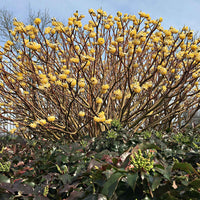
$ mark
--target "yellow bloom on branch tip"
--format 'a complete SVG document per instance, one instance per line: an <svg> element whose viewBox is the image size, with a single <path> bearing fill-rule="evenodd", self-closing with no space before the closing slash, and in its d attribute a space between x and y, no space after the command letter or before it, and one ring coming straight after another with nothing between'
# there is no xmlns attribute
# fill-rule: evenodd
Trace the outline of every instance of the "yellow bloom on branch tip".
<svg viewBox="0 0 200 200"><path fill-rule="evenodd" d="M95 123L96 122L100 122L100 118L96 116L94 118Z"/></svg>
<svg viewBox="0 0 200 200"><path fill-rule="evenodd" d="M37 123L33 122L35 123L31 123L29 126L32 128L36 128L37 127Z"/></svg>
<svg viewBox="0 0 200 200"><path fill-rule="evenodd" d="M96 33L95 32L91 32L89 35L90 38L94 38L96 35Z"/></svg>
<svg viewBox="0 0 200 200"><path fill-rule="evenodd" d="M84 80L80 80L78 84L80 86L78 87L82 87L81 88L85 86L85 81Z"/></svg>
<svg viewBox="0 0 200 200"><path fill-rule="evenodd" d="M104 25L105 29L109 29L110 27L110 25L108 24L106 24Z"/></svg>
<svg viewBox="0 0 200 200"><path fill-rule="evenodd" d="M122 92L119 88L118 90L115 90L114 93L116 99L122 99Z"/></svg>
<svg viewBox="0 0 200 200"><path fill-rule="evenodd" d="M140 93L142 89L140 86L137 86L133 88L134 92L136 93Z"/></svg>
<svg viewBox="0 0 200 200"><path fill-rule="evenodd" d="M59 78L62 79L62 80L67 78L67 75L65 74L59 74Z"/></svg>
<svg viewBox="0 0 200 200"><path fill-rule="evenodd" d="M93 77L89 80L91 80L92 85L96 85L98 82L98 80L94 77Z"/></svg>
<svg viewBox="0 0 200 200"><path fill-rule="evenodd" d="M109 46L109 52L113 54L116 52L116 48L111 46Z"/></svg>
<svg viewBox="0 0 200 200"><path fill-rule="evenodd" d="M179 36L179 38L183 40L184 39L186 38L186 35L183 33L182 32Z"/></svg>
<svg viewBox="0 0 200 200"><path fill-rule="evenodd" d="M162 89L164 93L167 89L167 87L166 86L162 86Z"/></svg>
<svg viewBox="0 0 200 200"><path fill-rule="evenodd" d="M115 40L119 43L119 42L123 42L124 40L124 38L123 37L119 37Z"/></svg>
<svg viewBox="0 0 200 200"><path fill-rule="evenodd" d="M105 121L106 124L111 124L112 120L113 119L108 119L106 120Z"/></svg>
<svg viewBox="0 0 200 200"><path fill-rule="evenodd" d="M11 132L9 133L14 134L14 132L18 129L14 128L9 131Z"/></svg>
<svg viewBox="0 0 200 200"><path fill-rule="evenodd" d="M46 124L46 120L44 119L40 119L42 120L39 120L40 125L45 125Z"/></svg>
<svg viewBox="0 0 200 200"><path fill-rule="evenodd" d="M79 58L70 58L70 62L77 63L79 63Z"/></svg>
<svg viewBox="0 0 200 200"><path fill-rule="evenodd" d="M103 99L99 97L97 97L96 102L97 104L101 104L103 101Z"/></svg>
<svg viewBox="0 0 200 200"><path fill-rule="evenodd" d="M52 28L50 27L46 27L44 32L45 34L49 34L51 32Z"/></svg>
<svg viewBox="0 0 200 200"><path fill-rule="evenodd" d="M159 72L163 75L166 75L167 73L167 69L159 65L157 68Z"/></svg>
<svg viewBox="0 0 200 200"><path fill-rule="evenodd" d="M50 122L56 121L55 120L55 116L50 116L46 119Z"/></svg>
<svg viewBox="0 0 200 200"><path fill-rule="evenodd" d="M98 43L99 45L103 45L105 42L104 38L100 38L102 37L98 38L97 44Z"/></svg>
<svg viewBox="0 0 200 200"><path fill-rule="evenodd" d="M95 13L93 9L92 8L88 10L89 13L92 14L90 13Z"/></svg>
<svg viewBox="0 0 200 200"><path fill-rule="evenodd" d="M51 81L55 82L56 80L56 76L52 76L51 74L50 79Z"/></svg>
<svg viewBox="0 0 200 200"><path fill-rule="evenodd" d="M35 25L39 25L41 23L41 19L39 18L35 18L34 23Z"/></svg>
<svg viewBox="0 0 200 200"><path fill-rule="evenodd" d="M81 117L84 117L85 116L85 112L81 111L80 111L78 115Z"/></svg>
<svg viewBox="0 0 200 200"><path fill-rule="evenodd" d="M97 122L103 122L107 119L105 119L105 115L103 111L99 113L97 118L97 116L94 116L94 121Z"/></svg>
<svg viewBox="0 0 200 200"><path fill-rule="evenodd" d="M72 79L71 84L72 87L76 86L76 79Z"/></svg>
<svg viewBox="0 0 200 200"><path fill-rule="evenodd" d="M109 89L109 85L107 84L103 85L102 86L102 90L105 90Z"/></svg>
<svg viewBox="0 0 200 200"><path fill-rule="evenodd" d="M197 73L193 73L192 76L194 78L198 78L198 74Z"/></svg>

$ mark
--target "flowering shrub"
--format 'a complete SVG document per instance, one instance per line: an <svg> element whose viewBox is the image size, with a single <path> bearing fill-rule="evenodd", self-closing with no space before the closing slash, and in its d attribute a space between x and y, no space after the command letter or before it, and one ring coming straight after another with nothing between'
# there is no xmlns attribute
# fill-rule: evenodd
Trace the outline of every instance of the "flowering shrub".
<svg viewBox="0 0 200 200"><path fill-rule="evenodd" d="M83 26L81 20L85 17L76 12L73 17L69 17L67 25L52 19L52 27L47 27L43 33L40 28L40 19L36 18L33 25L25 25L21 22L14 20L15 29L10 32L13 36L13 41L7 41L1 49L0 78L0 123L11 123L17 127L9 131L28 138L36 136L40 136L55 140L65 138L75 139L80 136L88 135L92 137L97 135L101 132L108 130L109 125L113 119L118 119L123 126L132 132L140 131L150 128L166 129L175 126L184 127L199 108L199 90L198 86L200 61L199 44L200 40L193 37L193 32L186 27L179 31L172 26L167 30L161 26L162 18L153 21L149 15L139 11L139 16L124 14L117 12L117 16L107 15L105 11L100 9L96 11L89 9L91 20ZM13 46L20 41L21 46L18 52L14 51ZM183 114L187 110L187 115Z"/></svg>

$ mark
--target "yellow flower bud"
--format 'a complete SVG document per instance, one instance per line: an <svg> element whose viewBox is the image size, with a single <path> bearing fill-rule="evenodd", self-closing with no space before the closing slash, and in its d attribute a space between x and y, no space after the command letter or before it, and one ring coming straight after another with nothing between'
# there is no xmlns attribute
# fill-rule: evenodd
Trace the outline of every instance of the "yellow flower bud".
<svg viewBox="0 0 200 200"><path fill-rule="evenodd" d="M50 122L56 121L55 120L55 116L50 116L46 119Z"/></svg>
<svg viewBox="0 0 200 200"><path fill-rule="evenodd" d="M84 80L80 80L78 84L80 88L81 87L84 87L85 85L85 81Z"/></svg>
<svg viewBox="0 0 200 200"><path fill-rule="evenodd" d="M102 86L102 90L105 90L109 89L109 85L107 84L103 85Z"/></svg>
<svg viewBox="0 0 200 200"><path fill-rule="evenodd" d="M67 75L65 74L59 74L59 78L63 80L67 78Z"/></svg>
<svg viewBox="0 0 200 200"><path fill-rule="evenodd" d="M96 33L95 32L91 32L89 35L90 38L94 38L96 35Z"/></svg>
<svg viewBox="0 0 200 200"><path fill-rule="evenodd" d="M98 38L97 44L98 43L99 45L103 45L105 42L104 38L100 38L102 37Z"/></svg>
<svg viewBox="0 0 200 200"><path fill-rule="evenodd" d="M179 38L183 40L184 39L186 38L186 35L183 33L182 32L179 36Z"/></svg>
<svg viewBox="0 0 200 200"><path fill-rule="evenodd" d="M96 102L97 104L101 104L103 101L103 99L98 97L97 96Z"/></svg>
<svg viewBox="0 0 200 200"><path fill-rule="evenodd" d="M85 112L81 111L80 111L78 115L81 117L84 117L85 116Z"/></svg>
<svg viewBox="0 0 200 200"><path fill-rule="evenodd" d="M111 124L112 120L113 119L108 119L106 120L105 121L106 124Z"/></svg>
<svg viewBox="0 0 200 200"><path fill-rule="evenodd" d="M140 93L142 89L140 86L137 86L133 88L134 92L136 93Z"/></svg>
<svg viewBox="0 0 200 200"><path fill-rule="evenodd" d="M108 24L106 24L104 25L105 29L110 29L110 25Z"/></svg>
<svg viewBox="0 0 200 200"><path fill-rule="evenodd" d="M122 92L119 88L118 90L115 90L114 93L116 99L122 99Z"/></svg>
<svg viewBox="0 0 200 200"><path fill-rule="evenodd" d="M116 42L120 43L118 42L123 42L124 40L124 38L122 37L117 37L116 40Z"/></svg>
<svg viewBox="0 0 200 200"><path fill-rule="evenodd" d="M39 25L41 23L41 19L39 18L35 18L34 23L35 25Z"/></svg>
<svg viewBox="0 0 200 200"><path fill-rule="evenodd" d="M39 120L40 125L45 125L47 123L45 119L40 119L42 120Z"/></svg>
<svg viewBox="0 0 200 200"><path fill-rule="evenodd" d="M98 82L98 80L94 77L93 77L89 80L91 80L92 85L96 85Z"/></svg>
<svg viewBox="0 0 200 200"><path fill-rule="evenodd" d="M76 86L76 80L74 79L72 79L71 84L72 87Z"/></svg>

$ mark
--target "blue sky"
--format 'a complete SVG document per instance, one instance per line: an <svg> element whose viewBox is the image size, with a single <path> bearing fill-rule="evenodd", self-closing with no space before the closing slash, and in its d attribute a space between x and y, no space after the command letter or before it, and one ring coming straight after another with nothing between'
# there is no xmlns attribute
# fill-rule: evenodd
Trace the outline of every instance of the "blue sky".
<svg viewBox="0 0 200 200"><path fill-rule="evenodd" d="M163 17L163 27L167 29L171 26L173 26L178 29L182 28L185 25L189 26L195 33L199 32L200 28L200 0L0 0L0 9L7 9L13 12L14 16L18 19L24 21L28 13L29 7L36 11L40 9L41 10L47 9L51 17L55 17L63 22L67 22L67 18L71 16L77 9L80 14L84 14L88 17L88 9L90 8L97 9L101 7L104 10L109 14L115 15L117 11L121 11L123 13L132 14L136 14L141 11L151 14L149 15L154 19L161 17Z"/></svg>

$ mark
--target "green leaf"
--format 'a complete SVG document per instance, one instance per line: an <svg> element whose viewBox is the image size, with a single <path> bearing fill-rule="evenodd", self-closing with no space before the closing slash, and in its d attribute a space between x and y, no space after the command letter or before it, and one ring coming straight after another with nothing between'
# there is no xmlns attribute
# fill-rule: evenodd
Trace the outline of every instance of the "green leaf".
<svg viewBox="0 0 200 200"><path fill-rule="evenodd" d="M10 183L10 178L9 178L6 176L0 174L0 183Z"/></svg>
<svg viewBox="0 0 200 200"><path fill-rule="evenodd" d="M198 174L196 175L200 176L198 173L193 167L190 163L175 163L173 167L173 170L178 170L185 171L185 172L190 174L193 173Z"/></svg>
<svg viewBox="0 0 200 200"><path fill-rule="evenodd" d="M143 143L139 145L140 149L143 150L152 149L161 150L160 147L154 144L150 143Z"/></svg>
<svg viewBox="0 0 200 200"><path fill-rule="evenodd" d="M200 179L196 179L194 180L191 182L190 182L189 186L191 186L193 188L198 189L196 190L200 189Z"/></svg>
<svg viewBox="0 0 200 200"><path fill-rule="evenodd" d="M129 186L133 189L134 192L136 184L138 177L138 173L134 173L136 174L128 174L127 177L127 182Z"/></svg>
<svg viewBox="0 0 200 200"><path fill-rule="evenodd" d="M117 172L113 174L112 174L110 178L108 180L104 185L102 192L102 194L106 195L109 198L111 198L113 195L117 187L120 180L123 176L126 176L123 173Z"/></svg>
<svg viewBox="0 0 200 200"><path fill-rule="evenodd" d="M161 177L154 177L153 180L152 186L151 186L153 191L158 188L160 183L162 179Z"/></svg>
<svg viewBox="0 0 200 200"><path fill-rule="evenodd" d="M67 174L60 175L59 177L63 183L64 184L70 184L72 180L72 178L69 174L65 173Z"/></svg>
<svg viewBox="0 0 200 200"><path fill-rule="evenodd" d="M167 179L170 180L170 176L169 169L164 169L157 167L155 167L155 170L161 174Z"/></svg>

